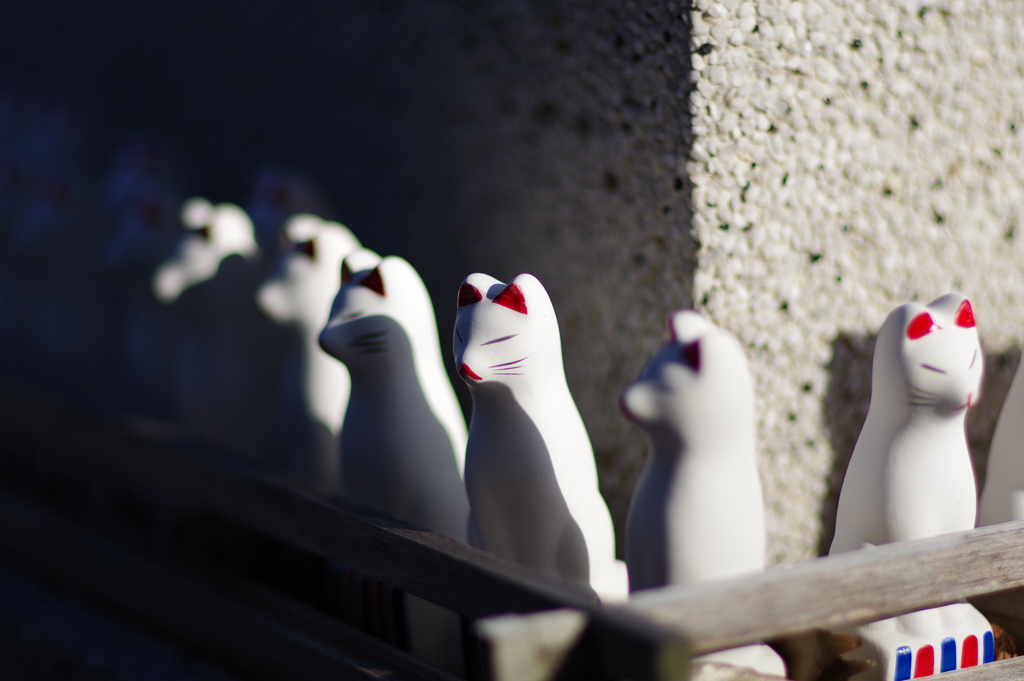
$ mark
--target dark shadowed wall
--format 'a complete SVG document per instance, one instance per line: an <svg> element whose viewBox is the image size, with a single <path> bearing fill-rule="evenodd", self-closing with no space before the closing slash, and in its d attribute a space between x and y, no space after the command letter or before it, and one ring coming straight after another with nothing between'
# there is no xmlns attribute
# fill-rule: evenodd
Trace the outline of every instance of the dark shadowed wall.
<svg viewBox="0 0 1024 681"><path fill-rule="evenodd" d="M645 450L643 438L617 413L617 397L657 346L669 312L690 304L696 248L689 232L688 183L682 172L690 145L688 104L689 40L687 8L681 3L624 1L416 2L247 2L226 0L42 1L0 5L0 74L32 87L67 87L90 99L100 133L100 156L126 131L145 130L165 137L181 149L192 191L218 201L244 201L255 169L267 163L297 171L321 185L339 218L375 251L404 256L421 272L434 297L445 347L453 319L455 291L463 276L477 270L505 279L527 270L545 282L560 316L568 378L594 442L604 489L620 529Z"/></svg>

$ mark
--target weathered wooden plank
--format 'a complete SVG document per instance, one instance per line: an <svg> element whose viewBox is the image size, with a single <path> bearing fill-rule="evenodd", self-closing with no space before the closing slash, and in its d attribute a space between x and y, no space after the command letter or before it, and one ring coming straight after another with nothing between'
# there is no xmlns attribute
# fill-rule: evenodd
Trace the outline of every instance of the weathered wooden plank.
<svg viewBox="0 0 1024 681"><path fill-rule="evenodd" d="M585 585L553 578L387 516L337 499L328 501L315 494L310 488L263 475L230 460L129 436L102 420L84 417L40 400L0 394L0 409L6 416L0 424L0 442L22 442L37 459L46 457L78 467L86 463L115 471L119 477L132 481L140 488L169 494L186 503L195 504L298 547L337 562L472 618L517 610L523 612L563 607L592 608L597 602L596 595Z"/></svg>
<svg viewBox="0 0 1024 681"><path fill-rule="evenodd" d="M940 678L944 681L1001 681L1019 681L1024 678L1024 657L1018 657L994 662L966 669L942 673Z"/></svg>
<svg viewBox="0 0 1024 681"><path fill-rule="evenodd" d="M627 612L611 614L598 610L585 613L571 608L524 614L513 614L489 617L478 622L477 633L486 646L491 681L570 681L599 679L650 679L681 681L689 678L689 647L682 639ZM630 627L622 627L622 617L632 621Z"/></svg>
<svg viewBox="0 0 1024 681"><path fill-rule="evenodd" d="M405 653L363 633L274 594L216 575L216 571L173 569L108 543L48 510L5 492L0 495L0 545L158 628L163 629L261 680L274 681L285 678L306 681L366 680L386 678L398 681L457 681L455 677L425 665Z"/></svg>
<svg viewBox="0 0 1024 681"><path fill-rule="evenodd" d="M679 641L636 615L690 638L695 652L700 653L810 629L846 626L1024 585L1024 521L921 541L878 547L694 588L672 587L638 596L629 606L604 609L595 607L592 593L576 584L549 579L524 568L365 509L325 502L308 491L211 458L129 436L99 421L8 395L0 397L0 407L9 415L0 426L3 441L24 440L45 456L70 457L109 467L147 487L167 491L312 552L345 564L471 617L569 607L589 613L591 624L580 645L593 646L594 654L613 666L647 665L648 671L634 677L667 678L679 664L659 661L681 659Z"/></svg>
<svg viewBox="0 0 1024 681"><path fill-rule="evenodd" d="M479 620L476 624L478 636L487 645L490 681L549 681L555 678L566 664L570 653L584 634L588 621L587 615L579 610L560 609L535 613L489 617Z"/></svg>
<svg viewBox="0 0 1024 681"><path fill-rule="evenodd" d="M875 547L694 587L671 587L637 595L628 607L689 638L695 654L820 627L830 629L854 625L1024 585L1024 520L922 540Z"/></svg>
<svg viewBox="0 0 1024 681"><path fill-rule="evenodd" d="M0 440L7 448L21 446L31 451L34 459L54 462L56 467L109 469L143 490L152 490L175 497L177 501L210 510L297 547L349 567L472 618L508 612L527 612L570 607L588 613L588 629L578 644L590 664L590 678L630 678L636 681L685 679L689 649L678 635L626 610L608 611L599 605L593 592L585 585L549 577L442 536L340 500L326 501L302 485L286 483L208 453L201 455L179 444L172 446L128 435L110 424L34 399L0 390L0 409L7 415L0 423Z"/></svg>

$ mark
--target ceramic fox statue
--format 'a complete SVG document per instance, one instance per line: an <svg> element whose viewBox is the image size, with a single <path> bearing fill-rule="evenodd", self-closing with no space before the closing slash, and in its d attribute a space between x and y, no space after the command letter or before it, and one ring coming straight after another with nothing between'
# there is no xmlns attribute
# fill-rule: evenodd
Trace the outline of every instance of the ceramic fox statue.
<svg viewBox="0 0 1024 681"><path fill-rule="evenodd" d="M986 479L979 503L978 525L983 526L1024 519L1024 369L1019 366L1002 407L991 444L986 472Z"/></svg>
<svg viewBox="0 0 1024 681"><path fill-rule="evenodd" d="M439 339L433 306L424 284L412 266L400 257L382 258L370 250L357 250L346 257L341 267L341 285L319 339L322 349L345 364L351 377L351 391L341 432L341 488L345 497L465 543L469 507L462 478L466 437L465 422L441 358ZM460 620L454 613L412 596L407 596L412 654L434 665L459 674L462 667Z"/></svg>
<svg viewBox="0 0 1024 681"><path fill-rule="evenodd" d="M256 241L263 253L272 256L276 255L280 244L279 236L292 216L299 214L325 215L329 213L329 205L313 182L293 172L281 168L263 167L257 173L249 196L243 206L253 222Z"/></svg>
<svg viewBox="0 0 1024 681"><path fill-rule="evenodd" d="M215 277L222 259L236 254L248 259L256 258L260 252L255 240L251 221L242 209L233 204L213 205L199 197L188 200L181 208L182 225L189 231L180 242L177 254L163 264L154 275L153 284L154 295L165 304L173 303L185 289Z"/></svg>
<svg viewBox="0 0 1024 681"><path fill-rule="evenodd" d="M976 487L965 435L965 413L978 398L984 362L970 302L958 294L947 294L926 305L911 303L896 308L885 321L875 342L872 373L872 392L868 413L847 470L839 500L835 536L829 553L835 554L890 542L913 540L974 528L976 510ZM879 664L852 677L858 681L873 679L896 681L970 666L994 660L993 634L987 621L971 604L960 603L875 622L855 629L865 643L843 658L874 660Z"/></svg>
<svg viewBox="0 0 1024 681"><path fill-rule="evenodd" d="M254 262L260 255L247 214L232 203L214 206L202 199L187 201L182 210L182 221L188 230L176 254L157 269L153 281L154 293L161 302L173 304L183 325L177 372L178 410L187 425L200 438L246 456L273 472L280 467L275 458L280 448L274 428L283 363L283 343L280 329L258 311L254 299L261 271Z"/></svg>
<svg viewBox="0 0 1024 681"><path fill-rule="evenodd" d="M174 403L175 357L179 346L176 313L153 297L151 283L154 270L174 253L183 234L180 212L185 197L181 190L182 178L173 148L147 135L129 134L119 145L98 187L98 201L111 224L100 250L101 274L109 298L117 303L120 310L114 348L116 369L110 373L117 386L118 409L127 413L172 421L178 421Z"/></svg>
<svg viewBox="0 0 1024 681"><path fill-rule="evenodd" d="M765 569L765 526L762 490L757 466L754 423L754 394L743 350L734 338L693 311L679 311L669 319L670 338L652 358L638 380L624 392L620 405L623 413L647 433L652 450L633 498L627 522L626 554L632 592L673 584L697 584ZM721 662L754 668L761 673L785 676L784 661L767 645L751 645L694 658L699 662Z"/></svg>
<svg viewBox="0 0 1024 681"><path fill-rule="evenodd" d="M346 257L342 266L341 285L318 341L326 352L346 364L353 386L342 430L342 486L345 496L464 542L468 507L461 477L465 453L465 422L442 363L433 307L420 277L406 261L394 256L382 259L369 250L359 250Z"/></svg>
<svg viewBox="0 0 1024 681"><path fill-rule="evenodd" d="M597 472L590 440L565 379L557 320L546 290L534 276L522 273L507 284L479 272L466 278L459 289L454 344L456 366L471 391L474 405L466 457L466 486L471 504L470 541L474 546L554 575L590 584L603 600L620 600L629 594L625 564L615 559L615 539L610 513L599 491Z"/></svg>
<svg viewBox="0 0 1024 681"><path fill-rule="evenodd" d="M346 256L360 248L360 244L348 229L338 223L326 221L309 214L298 214L286 223L284 235L291 248L280 254L274 273L262 285L256 295L261 310L277 323L294 327L300 336L301 411L307 426L306 437L294 436L301 442L295 453L300 460L290 462L291 472L313 481L325 491L336 491L338 487L338 436L349 392L350 380L345 366L326 354L319 345L319 334L327 319L333 298L341 284L341 263Z"/></svg>

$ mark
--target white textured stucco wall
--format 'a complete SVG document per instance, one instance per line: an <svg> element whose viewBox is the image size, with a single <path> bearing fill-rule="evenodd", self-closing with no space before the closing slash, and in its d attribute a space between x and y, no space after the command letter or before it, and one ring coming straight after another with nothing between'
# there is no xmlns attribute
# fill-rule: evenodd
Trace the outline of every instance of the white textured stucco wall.
<svg viewBox="0 0 1024 681"><path fill-rule="evenodd" d="M820 530L826 532L838 482L866 407L871 336L894 306L910 300L927 301L953 289L971 297L989 361L989 402L972 414L972 444L983 450L1018 355L1015 349L1024 327L1024 233L1021 183L1024 178L1024 6L1017 0L964 0L863 2L859 0L772 1L696 0L692 13L693 78L697 86L690 96L695 143L686 170L693 183L694 233L700 243L693 293L696 304L745 343L756 383L762 469L768 503L770 561L793 562L816 554Z"/></svg>

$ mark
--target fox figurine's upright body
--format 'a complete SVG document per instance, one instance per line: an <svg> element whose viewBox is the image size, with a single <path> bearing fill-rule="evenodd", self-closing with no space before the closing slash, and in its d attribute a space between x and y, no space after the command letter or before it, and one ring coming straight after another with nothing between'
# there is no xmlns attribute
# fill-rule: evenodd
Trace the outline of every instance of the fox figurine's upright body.
<svg viewBox="0 0 1024 681"><path fill-rule="evenodd" d="M765 565L765 527L763 497L756 456L754 421L754 394L743 350L735 339L693 311L679 311L670 320L671 338L652 358L638 380L624 392L621 402L622 411L643 429L651 441L651 452L633 498L627 523L626 552L632 592L673 584L691 585L761 571ZM786 668L780 657L767 645L755 644L694 658L701 662L724 662L784 677Z"/></svg>
<svg viewBox="0 0 1024 681"><path fill-rule="evenodd" d="M319 341L324 350L347 365L353 383L342 429L342 486L346 497L465 542L468 506L461 476L465 453L465 422L441 360L436 324L430 298L419 276L405 260L393 256L382 259L370 250L358 250L344 259L343 281Z"/></svg>
<svg viewBox="0 0 1024 681"><path fill-rule="evenodd" d="M1024 519L1024 363L1020 363L1002 407L992 440L987 464L984 487L979 502L978 525L983 526Z"/></svg>
<svg viewBox="0 0 1024 681"><path fill-rule="evenodd" d="M248 216L234 204L213 205L202 199L191 199L182 209L182 222L190 231L182 238L177 253L158 268L153 277L154 294L162 303L173 304L182 324L176 383L178 410L188 427L202 439L243 455L271 471L278 467L276 459L280 446L274 427L283 361L282 331L259 312L254 299L262 268L257 262L260 256Z"/></svg>
<svg viewBox="0 0 1024 681"><path fill-rule="evenodd" d="M466 437L465 422L441 358L437 328L432 303L423 282L408 262L398 257L381 258L370 250L357 250L344 259L341 276L342 283L319 341L324 350L345 364L351 377L351 390L341 434L341 488L346 497L465 543L469 509L462 477ZM412 653L435 666L460 674L462 666L460 621L456 615L422 599L407 596Z"/></svg>
<svg viewBox="0 0 1024 681"><path fill-rule="evenodd" d="M974 528L976 511L976 486L965 434L966 410L978 399L984 362L970 302L956 294L947 294L927 305L911 303L896 308L885 321L875 343L869 411L846 473L838 505L836 530L830 553L834 554L892 542L914 540ZM846 658L875 660L879 665L854 677L858 681L870 679L896 681L969 666L993 660L993 636L987 620L971 605L962 603L912 613L856 628L865 643Z"/></svg>
<svg viewBox="0 0 1024 681"><path fill-rule="evenodd" d="M302 429L290 434L295 447L286 463L287 472L311 480L324 491L336 491L338 487L338 437L349 393L350 381L345 366L326 354L317 340L330 311L332 301L341 284L341 264L346 256L360 248L358 241L345 226L307 214L298 214L285 224L284 236L292 247L279 255L274 272L257 291L257 300L262 311L277 323L293 327L298 334L297 358L300 394L296 396L301 404L289 405L287 423L290 429Z"/></svg>
<svg viewBox="0 0 1024 681"><path fill-rule="evenodd" d="M477 547L555 575L590 584L603 599L624 599L629 591L625 565L615 559L615 542L611 516L598 488L597 472L590 440L565 380L557 321L546 291L534 276L522 273L507 285L485 274L471 274L460 287L454 343L456 365L472 392L474 404L466 456L466 484L471 506L470 542Z"/></svg>

